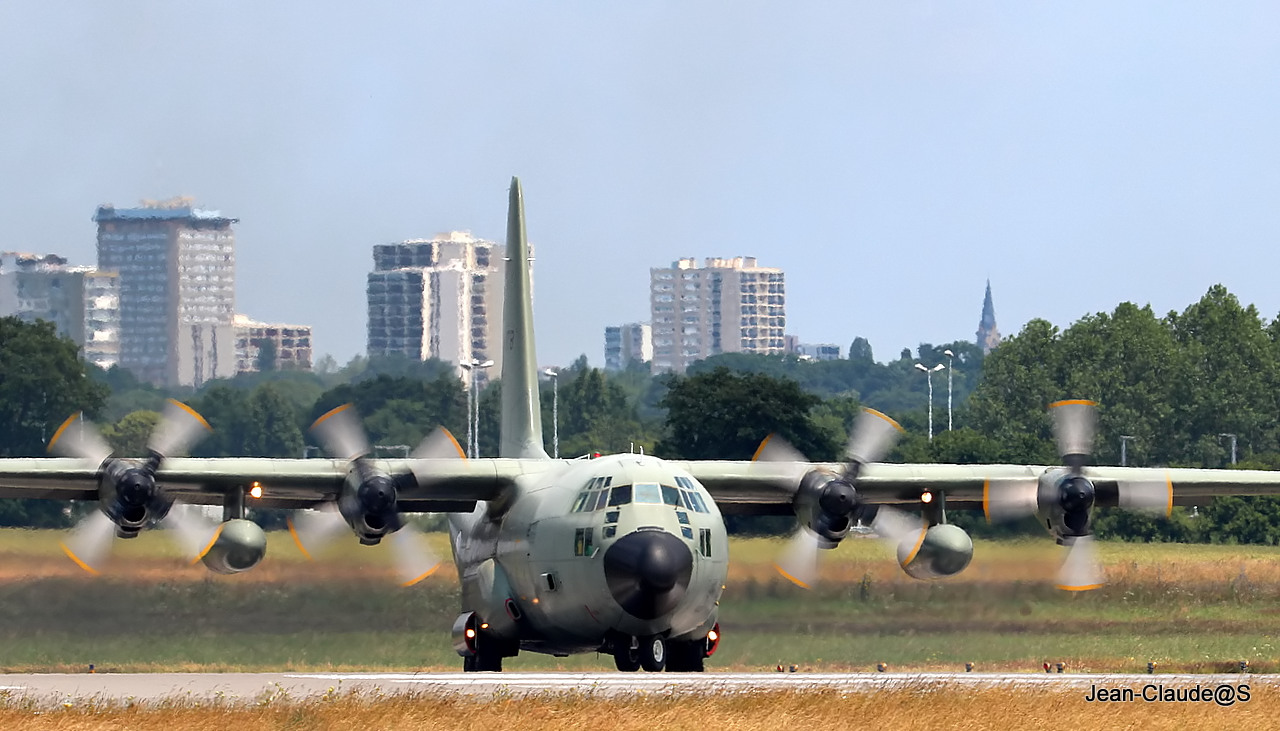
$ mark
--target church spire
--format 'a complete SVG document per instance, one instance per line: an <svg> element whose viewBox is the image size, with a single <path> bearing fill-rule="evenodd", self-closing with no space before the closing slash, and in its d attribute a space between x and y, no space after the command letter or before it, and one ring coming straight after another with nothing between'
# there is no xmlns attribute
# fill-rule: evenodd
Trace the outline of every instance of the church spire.
<svg viewBox="0 0 1280 731"><path fill-rule="evenodd" d="M976 344L982 349L984 356L1000 343L1000 336L996 323L990 283L988 278L980 323L976 335Z"/></svg>

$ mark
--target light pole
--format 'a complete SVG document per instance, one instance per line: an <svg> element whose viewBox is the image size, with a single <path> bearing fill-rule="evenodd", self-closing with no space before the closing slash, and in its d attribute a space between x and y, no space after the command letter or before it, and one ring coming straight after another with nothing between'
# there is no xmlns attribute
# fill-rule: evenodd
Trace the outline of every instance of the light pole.
<svg viewBox="0 0 1280 731"><path fill-rule="evenodd" d="M944 352L948 359L947 367L948 377L948 400L947 404L948 412L948 423L947 430L952 431L952 418L953 410L952 406L953 380L953 364L954 352L947 348Z"/></svg>
<svg viewBox="0 0 1280 731"><path fill-rule="evenodd" d="M933 424L932 401L933 392L932 385L932 374L946 367L940 363L931 368L929 368L919 363L915 363L914 367L919 370L925 373L928 381L928 438L931 443L933 436Z"/></svg>
<svg viewBox="0 0 1280 731"><path fill-rule="evenodd" d="M1130 441L1136 440L1136 436L1132 435L1120 435L1121 445L1121 466L1127 466L1127 443Z"/></svg>
<svg viewBox="0 0 1280 731"><path fill-rule="evenodd" d="M547 369L542 372L552 379L553 387L553 458L558 460L559 456L558 427L558 372L553 369Z"/></svg>
<svg viewBox="0 0 1280 731"><path fill-rule="evenodd" d="M1231 464L1234 465L1237 463L1237 435L1233 433L1219 433L1220 438L1230 438L1230 456Z"/></svg>
<svg viewBox="0 0 1280 731"><path fill-rule="evenodd" d="M477 390L478 384L477 371L491 367L495 363L491 360L481 361L473 359L469 362L459 364L469 373L468 404L468 456L472 458L478 457L479 425L479 407Z"/></svg>

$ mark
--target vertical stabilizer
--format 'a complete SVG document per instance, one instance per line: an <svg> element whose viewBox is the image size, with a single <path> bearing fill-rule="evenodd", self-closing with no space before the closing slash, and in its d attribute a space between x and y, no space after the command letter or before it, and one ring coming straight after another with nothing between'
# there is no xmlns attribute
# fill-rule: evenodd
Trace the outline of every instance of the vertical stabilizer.
<svg viewBox="0 0 1280 731"><path fill-rule="evenodd" d="M510 189L506 249L507 256L503 314L503 342L501 435L499 456L506 458L548 458L543 445L535 347L533 330L530 253L526 238L522 192L518 178L513 178Z"/></svg>

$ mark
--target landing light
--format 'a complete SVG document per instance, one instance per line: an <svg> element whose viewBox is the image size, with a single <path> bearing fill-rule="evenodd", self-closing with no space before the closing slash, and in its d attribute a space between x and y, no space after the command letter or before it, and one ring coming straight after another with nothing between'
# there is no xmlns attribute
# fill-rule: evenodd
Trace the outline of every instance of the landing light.
<svg viewBox="0 0 1280 731"><path fill-rule="evenodd" d="M467 628L465 632L467 639L474 639L476 635L476 631L472 628Z"/></svg>
<svg viewBox="0 0 1280 731"><path fill-rule="evenodd" d="M711 630L707 636L708 640L712 642L716 642L719 638L718 634L715 630Z"/></svg>
<svg viewBox="0 0 1280 731"><path fill-rule="evenodd" d="M263 491L262 487L258 481L253 482L250 490L249 491L250 496L256 499L261 498Z"/></svg>
<svg viewBox="0 0 1280 731"><path fill-rule="evenodd" d="M927 504L932 502L933 496L931 492L924 492L921 496L921 502Z"/></svg>

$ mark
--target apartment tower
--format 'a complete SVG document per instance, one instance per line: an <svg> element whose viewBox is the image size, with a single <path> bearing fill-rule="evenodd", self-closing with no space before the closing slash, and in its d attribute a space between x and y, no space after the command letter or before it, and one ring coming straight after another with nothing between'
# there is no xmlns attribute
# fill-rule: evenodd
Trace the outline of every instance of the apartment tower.
<svg viewBox="0 0 1280 731"><path fill-rule="evenodd" d="M161 202L146 201L138 208L118 209L110 205L99 206L93 220L98 224L98 269L118 273L120 314L120 364L141 379L163 386L199 386L208 379L233 376L236 366L234 335L235 234L231 226L239 220L222 216L218 211L195 208L187 197Z"/></svg>
<svg viewBox="0 0 1280 731"><path fill-rule="evenodd" d="M701 269L693 258L679 259L669 268L651 269L651 318L653 345L653 371L682 373L693 362L719 353L736 352L779 354L785 352L785 284L782 269L759 266L755 257L706 258Z"/></svg>
<svg viewBox="0 0 1280 731"><path fill-rule="evenodd" d="M367 352L369 356L399 354L415 360L435 358L457 365L460 377L463 373L460 364L494 360L493 373L500 372L503 287L505 246L475 238L468 232L455 231L429 239L409 240L398 244L378 245L373 248L374 268L367 280L368 323ZM483 370L479 380L486 380Z"/></svg>

